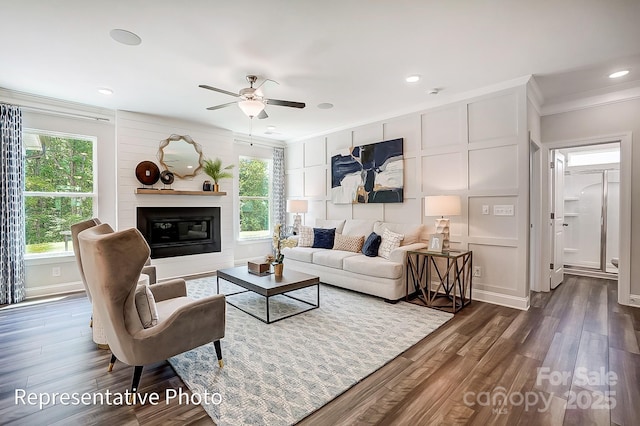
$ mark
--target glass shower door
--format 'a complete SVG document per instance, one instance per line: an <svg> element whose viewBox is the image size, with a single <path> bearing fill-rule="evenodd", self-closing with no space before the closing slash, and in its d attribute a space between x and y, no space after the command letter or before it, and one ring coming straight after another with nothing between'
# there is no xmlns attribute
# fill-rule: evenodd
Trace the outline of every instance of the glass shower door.
<svg viewBox="0 0 640 426"><path fill-rule="evenodd" d="M564 264L570 267L601 269L601 244L603 192L603 173L599 171L594 173L570 173L565 176L565 237Z"/></svg>

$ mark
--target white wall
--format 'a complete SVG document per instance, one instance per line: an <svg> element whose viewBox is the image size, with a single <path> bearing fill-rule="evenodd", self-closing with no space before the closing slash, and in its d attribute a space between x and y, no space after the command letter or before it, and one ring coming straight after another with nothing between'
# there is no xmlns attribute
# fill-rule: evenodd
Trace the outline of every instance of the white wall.
<svg viewBox="0 0 640 426"><path fill-rule="evenodd" d="M640 99L619 102L551 115L543 116L541 121L543 142L549 142L592 138L596 136L631 132L634 140L640 134ZM640 181L640 147L637 146L638 142L632 140L631 171L631 217L635 218L640 210L640 185L636 184ZM640 227L637 222L632 219L631 224L631 259L637 259L640 254ZM633 295L640 295L640 263L631 261L630 292Z"/></svg>
<svg viewBox="0 0 640 426"><path fill-rule="evenodd" d="M224 196L215 196L135 194L135 189L141 185L137 180L134 173L136 165L142 161L149 160L159 165L157 154L160 142L173 134L188 135L196 142L200 144L205 158L219 157L224 165L237 164L232 133L225 130L168 118L124 111L118 111L116 116L117 164L117 181L113 183L117 188L117 230L136 226L136 207L221 207L222 252L151 260L156 265L159 279L212 272L218 269L233 266L235 245L234 236L234 194L237 193L235 180L224 180L220 182L220 190L228 193ZM201 191L203 181L211 178L201 173L191 179L176 179L172 187L176 189ZM162 187L159 182L156 187Z"/></svg>
<svg viewBox="0 0 640 426"><path fill-rule="evenodd" d="M424 111L289 144L286 151L287 198L304 198L309 200L309 213L304 216L304 224L313 225L316 218L339 219L372 219L394 222L425 224L429 233L434 232L434 218L423 216L423 199L425 195L458 194L462 199L462 216L452 218L452 247L473 249L475 266L482 266L482 277L474 278L474 298L524 309L528 307L527 247L528 243L528 180L529 146L527 115L527 88L524 85ZM331 178L330 157L338 150L400 137L404 138L404 202L400 204L371 204L339 205L331 203L330 190ZM514 207L514 216L493 216L493 205L508 204ZM482 215L482 205L490 206L491 215Z"/></svg>

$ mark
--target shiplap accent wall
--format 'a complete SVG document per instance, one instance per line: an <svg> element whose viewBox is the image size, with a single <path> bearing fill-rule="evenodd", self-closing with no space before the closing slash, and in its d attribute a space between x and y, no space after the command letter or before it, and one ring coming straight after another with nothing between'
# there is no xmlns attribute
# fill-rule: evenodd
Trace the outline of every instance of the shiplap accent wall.
<svg viewBox="0 0 640 426"><path fill-rule="evenodd" d="M434 217L424 217L423 198L427 195L458 194L462 200L462 215L452 218L452 247L473 249L475 266L482 266L482 276L474 278L474 299L525 309L529 306L527 267L529 141L527 119L527 88L523 85L513 88L419 112L289 144L286 151L287 197L309 199L309 211L304 218L305 224L314 225L316 218L339 219L347 218L381 220L391 222L425 224L428 233L434 233ZM404 203L339 205L332 203L330 195L331 173L330 167L331 157L338 149L404 137ZM513 204L514 216L494 216L493 205ZM489 205L491 215L482 215L482 205Z"/></svg>
<svg viewBox="0 0 640 426"><path fill-rule="evenodd" d="M174 119L124 111L118 111L116 117L117 167L117 229L136 227L136 207L221 207L222 252L218 253L210 253L151 260L157 267L159 279L212 272L219 269L233 266L235 246L233 224L235 181L229 179L220 182L221 190L227 192L227 196L157 195L135 195L135 188L141 186L134 175L135 168L138 163L145 160L153 161L162 169L157 158L157 153L160 142L173 134L188 135L196 142L200 144L205 158L220 157L224 165L235 164L237 159L234 153L234 141L232 132ZM189 180L176 178L172 188L182 190L201 190L203 181L211 178L201 173ZM161 188L162 184L158 182L154 187Z"/></svg>

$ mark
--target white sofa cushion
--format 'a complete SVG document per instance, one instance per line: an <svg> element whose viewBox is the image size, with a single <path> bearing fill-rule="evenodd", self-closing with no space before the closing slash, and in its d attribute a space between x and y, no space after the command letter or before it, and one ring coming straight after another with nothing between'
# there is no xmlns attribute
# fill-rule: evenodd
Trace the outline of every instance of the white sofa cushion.
<svg viewBox="0 0 640 426"><path fill-rule="evenodd" d="M346 235L355 236L364 236L365 238L373 232L374 224L378 221L368 220L349 219L345 223L344 228L342 234Z"/></svg>
<svg viewBox="0 0 640 426"><path fill-rule="evenodd" d="M320 251L313 253L313 263L319 265L325 266L338 269L343 269L343 263L344 259L354 256L361 256L363 255L347 251L333 250L320 250Z"/></svg>
<svg viewBox="0 0 640 426"><path fill-rule="evenodd" d="M302 262L313 263L313 254L320 251L324 251L325 249L314 248L308 247L295 247L291 248L287 247L282 250L286 260L288 258Z"/></svg>
<svg viewBox="0 0 640 426"><path fill-rule="evenodd" d="M345 220L318 219L316 219L316 228L330 229L335 228L336 230L336 234L342 233L345 225Z"/></svg>
<svg viewBox="0 0 640 426"><path fill-rule="evenodd" d="M403 246L419 242L424 229L423 225L408 224L384 222L376 222L374 226L374 231L379 235L383 235L385 228L395 233L405 235L400 245Z"/></svg>
<svg viewBox="0 0 640 426"><path fill-rule="evenodd" d="M394 262L378 257L369 257L362 255L358 255L346 258L343 260L343 270L363 275L363 280L366 280L366 276L374 276L382 278L395 279L401 278L405 267L404 264Z"/></svg>
<svg viewBox="0 0 640 426"><path fill-rule="evenodd" d="M395 233L387 229L385 229L382 235L381 242L379 250L378 255L386 259L389 259L391 251L399 247L400 247L401 242L404 238L404 235Z"/></svg>

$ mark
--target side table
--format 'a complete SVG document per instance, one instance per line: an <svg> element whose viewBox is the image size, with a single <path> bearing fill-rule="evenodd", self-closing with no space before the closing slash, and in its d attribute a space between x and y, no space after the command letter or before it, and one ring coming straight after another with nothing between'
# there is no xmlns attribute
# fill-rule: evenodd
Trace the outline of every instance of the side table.
<svg viewBox="0 0 640 426"><path fill-rule="evenodd" d="M472 302L472 261L473 255L472 251L461 251L451 250L447 252L431 252L426 249L408 251L406 278L406 300L409 300L410 283L416 293L416 297L420 299L426 306L455 313ZM433 282L437 283L437 287L433 290ZM437 262L438 258L445 261Z"/></svg>

